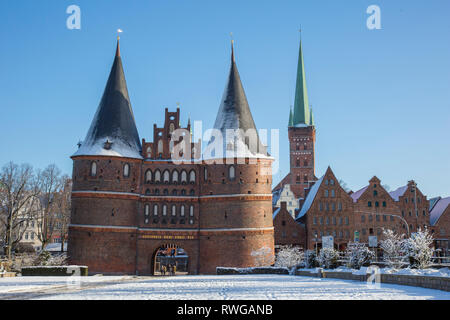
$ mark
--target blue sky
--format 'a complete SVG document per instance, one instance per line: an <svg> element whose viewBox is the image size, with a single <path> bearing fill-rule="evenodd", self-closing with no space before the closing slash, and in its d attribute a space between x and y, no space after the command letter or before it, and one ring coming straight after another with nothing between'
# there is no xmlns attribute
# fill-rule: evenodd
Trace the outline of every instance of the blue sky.
<svg viewBox="0 0 450 320"><path fill-rule="evenodd" d="M213 126L229 69L230 31L234 36L238 66L257 128L280 129L280 172L273 177L278 182L289 170L287 128L289 108L293 103L299 39L298 29L301 25L309 99L313 107L317 129L316 158L316 174L319 178L330 165L338 177L354 190L361 189L374 174L393 189L414 178L427 196L450 196L450 25L448 0L410 1L353 0L239 1L154 0L150 1L76 0L10 1L0 2L0 79L1 113L0 166L11 160L18 163L26 162L41 168L53 162L70 175L72 167L70 156L76 149L76 143L84 138L101 97L113 59L117 28L122 28L121 51L131 100L140 137L151 140L153 123L162 124L165 107L175 110L177 101L181 103L182 123L186 123L188 115ZM382 30L368 30L366 9L371 3L381 7ZM71 3L81 7L81 30L68 30L66 9Z"/></svg>

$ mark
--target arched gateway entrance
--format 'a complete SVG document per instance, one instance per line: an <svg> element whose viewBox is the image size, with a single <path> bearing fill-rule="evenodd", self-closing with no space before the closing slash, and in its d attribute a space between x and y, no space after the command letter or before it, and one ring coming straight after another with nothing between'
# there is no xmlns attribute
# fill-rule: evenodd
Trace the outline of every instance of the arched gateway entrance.
<svg viewBox="0 0 450 320"><path fill-rule="evenodd" d="M152 264L152 274L159 276L182 275L188 274L188 267L189 257L186 251L182 248L176 245L172 244L165 244L156 249L153 255Z"/></svg>

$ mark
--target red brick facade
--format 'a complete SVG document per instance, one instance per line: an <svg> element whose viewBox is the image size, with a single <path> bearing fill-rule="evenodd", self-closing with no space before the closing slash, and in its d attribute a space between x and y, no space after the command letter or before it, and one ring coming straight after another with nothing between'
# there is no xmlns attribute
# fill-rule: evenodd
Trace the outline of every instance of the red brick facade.
<svg viewBox="0 0 450 320"><path fill-rule="evenodd" d="M188 270L190 274L213 274L217 266L232 267L250 267L255 265L255 258L251 253L264 247L270 247L273 261L274 243L271 187L272 181L270 157L254 160L235 159L226 164L208 164L196 159L182 164L171 159L171 151L174 145L171 140L171 132L179 128L179 109L175 112L170 112L166 109L164 128L154 127L154 139L152 143L143 140L142 147L143 160L108 156L74 156L73 172L72 217L69 232L68 252L70 263L88 265L90 272L139 274L144 275L153 274L156 253L161 246L182 247L189 255ZM191 159L201 147L199 143L189 142L192 153L185 152L184 158ZM185 139L190 139L190 125L187 126ZM94 165L96 174L91 173Z"/></svg>
<svg viewBox="0 0 450 320"><path fill-rule="evenodd" d="M291 185L291 190L293 191L297 198L305 199L306 197L307 191L310 187L317 179L315 175L315 126L306 126L304 127L289 127L288 131L290 151L290 181L287 183ZM303 204L301 200L299 204Z"/></svg>
<svg viewBox="0 0 450 320"><path fill-rule="evenodd" d="M304 249L305 247L306 237L305 226L300 224L296 222L287 209L286 202L281 202L281 207L274 212L274 218L273 222L275 231L275 246L277 247L285 245L291 245L300 247Z"/></svg>

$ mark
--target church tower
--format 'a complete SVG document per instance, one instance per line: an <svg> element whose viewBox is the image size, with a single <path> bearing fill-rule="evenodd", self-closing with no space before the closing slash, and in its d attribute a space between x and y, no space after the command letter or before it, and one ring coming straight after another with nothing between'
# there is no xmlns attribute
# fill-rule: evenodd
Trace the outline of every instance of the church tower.
<svg viewBox="0 0 450 320"><path fill-rule="evenodd" d="M309 189L317 179L315 175L315 137L316 132L312 110L309 105L302 48L302 43L300 39L300 44L295 97L294 110L290 110L288 130L290 153L290 179L291 189L294 193L296 197L300 199L300 203L305 199Z"/></svg>

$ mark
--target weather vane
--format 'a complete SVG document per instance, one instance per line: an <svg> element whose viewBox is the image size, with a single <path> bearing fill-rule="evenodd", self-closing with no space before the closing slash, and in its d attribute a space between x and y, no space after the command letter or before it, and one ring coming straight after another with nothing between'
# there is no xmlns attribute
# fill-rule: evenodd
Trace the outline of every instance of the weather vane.
<svg viewBox="0 0 450 320"><path fill-rule="evenodd" d="M117 38L119 41L120 37L120 33L124 32L120 29L117 29Z"/></svg>

